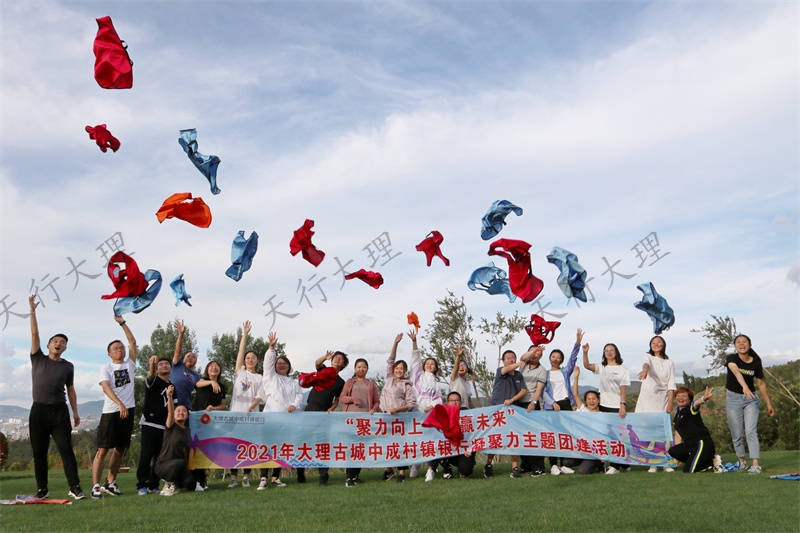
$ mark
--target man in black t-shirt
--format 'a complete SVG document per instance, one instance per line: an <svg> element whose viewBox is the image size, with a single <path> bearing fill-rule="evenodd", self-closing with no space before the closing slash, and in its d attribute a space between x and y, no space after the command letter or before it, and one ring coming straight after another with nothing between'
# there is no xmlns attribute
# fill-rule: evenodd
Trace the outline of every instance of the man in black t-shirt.
<svg viewBox="0 0 800 533"><path fill-rule="evenodd" d="M316 370L319 371L325 368L325 362L331 360L331 367L337 371L337 376L335 382L331 388L320 391L313 389L309 393L307 405L304 411L326 411L329 413L333 411L337 408L339 401L339 397L342 391L344 384L344 380L338 374L348 366L349 362L347 355L341 351L329 352L317 359L315 363ZM327 486L329 477L329 468L319 468L319 482L320 486ZM298 483L305 483L305 473L303 468L298 468Z"/></svg>
<svg viewBox="0 0 800 533"><path fill-rule="evenodd" d="M140 422L141 434L141 449L137 472L137 494L144 495L158 491L159 480L154 471L155 462L160 454L168 411L167 389L170 384L169 379L172 366L170 360L165 357L152 356L149 360L149 368L145 383L146 387L142 415Z"/></svg>
<svg viewBox="0 0 800 533"><path fill-rule="evenodd" d="M73 450L71 437L72 427L66 402L68 397L72 410L74 426L81 424L77 408L77 399L74 387L74 366L68 361L60 357L67 347L68 339L65 334L57 334L50 338L47 345L48 353L46 357L41 349L39 330L35 312L39 304L35 300L37 296L32 294L29 298L30 313L31 341L32 391L33 400L29 420L29 429L37 486L37 498L44 499L49 497L48 484L48 452L51 434L61 457L65 474L70 487L69 496L78 500L86 497L79 484L77 461Z"/></svg>

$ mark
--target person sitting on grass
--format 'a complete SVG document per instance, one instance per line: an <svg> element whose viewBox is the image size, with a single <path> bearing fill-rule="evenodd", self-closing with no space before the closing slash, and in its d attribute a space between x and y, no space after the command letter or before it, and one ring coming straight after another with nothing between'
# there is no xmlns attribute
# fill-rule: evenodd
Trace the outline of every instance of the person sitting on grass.
<svg viewBox="0 0 800 533"><path fill-rule="evenodd" d="M688 473L694 473L713 469L713 462L715 454L715 446L710 433L702 420L699 407L713 397L713 388L706 388L705 394L700 398L694 400L694 392L685 387L677 387L675 398L677 408L674 423L675 434L674 439L675 444L668 450L668 454L683 463L683 472Z"/></svg>
<svg viewBox="0 0 800 533"><path fill-rule="evenodd" d="M155 467L156 475L165 480L165 484L161 492L161 496L172 496L178 493L180 487L194 489L196 483L193 472L188 469L188 456L191 439L190 429L188 425L189 410L184 404L174 406L173 401L175 387L171 384L167 389L167 407L168 411L161 451Z"/></svg>
<svg viewBox="0 0 800 533"><path fill-rule="evenodd" d="M473 472L476 461L474 455L468 450L463 454L431 461L434 472L440 462L441 463L443 472L442 479L453 479L452 467L456 466L460 478L465 478L470 476ZM451 391L447 396L447 405L462 407L462 399L460 393L456 391ZM426 481L429 481L426 476Z"/></svg>
<svg viewBox="0 0 800 533"><path fill-rule="evenodd" d="M573 373L574 377L573 396L576 402L576 412L583 412L600 413L600 396L598 392L592 390L585 392L582 402L579 391L579 385L580 367L576 366ZM585 459L580 462L578 470L578 474L585 475L603 471L603 462L596 459Z"/></svg>

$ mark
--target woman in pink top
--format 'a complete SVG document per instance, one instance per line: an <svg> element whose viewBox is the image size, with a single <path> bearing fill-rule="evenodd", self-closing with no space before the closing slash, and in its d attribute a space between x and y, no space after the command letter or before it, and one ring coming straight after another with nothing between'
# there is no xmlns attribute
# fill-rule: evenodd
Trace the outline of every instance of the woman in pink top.
<svg viewBox="0 0 800 533"><path fill-rule="evenodd" d="M403 336L402 332L396 336L391 353L387 361L386 381L382 390L380 398L380 407L383 412L392 415L401 412L413 411L417 405L413 385L406 377L408 366L404 360L395 362L398 345ZM400 466L397 482L405 482L405 466ZM394 472L391 468L387 468L383 476L384 481L394 477Z"/></svg>
<svg viewBox="0 0 800 533"><path fill-rule="evenodd" d="M357 412L373 414L379 407L379 399L377 387L373 381L365 377L368 371L368 362L362 358L358 358L354 366L355 373L353 377L346 381L339 397L339 403L344 405L344 412ZM346 487L353 487L358 483L362 483L359 477L361 468L346 468Z"/></svg>

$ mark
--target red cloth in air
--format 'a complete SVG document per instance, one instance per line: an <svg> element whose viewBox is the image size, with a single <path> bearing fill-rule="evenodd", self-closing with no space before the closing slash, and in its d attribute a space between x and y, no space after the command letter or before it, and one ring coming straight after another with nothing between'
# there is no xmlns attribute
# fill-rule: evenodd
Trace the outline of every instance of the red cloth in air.
<svg viewBox="0 0 800 533"><path fill-rule="evenodd" d="M290 247L291 255L293 256L302 251L302 257L316 267L324 260L325 253L319 250L312 244L311 239L314 233L311 229L314 225L314 220L306 219L302 227L295 231L290 242Z"/></svg>
<svg viewBox="0 0 800 533"><path fill-rule="evenodd" d="M346 275L345 278L347 280L351 280L357 278L363 281L372 287L378 289L384 282L382 275L380 273L371 271L367 271L364 269L360 269L359 271Z"/></svg>
<svg viewBox="0 0 800 533"><path fill-rule="evenodd" d="M412 311L408 316L407 314L408 324L416 326L415 327L415 329L418 333L420 326L419 319L417 315Z"/></svg>
<svg viewBox="0 0 800 533"><path fill-rule="evenodd" d="M109 295L103 295L100 299L111 299L129 297L136 297L142 294L149 287L144 275L140 271L136 261L122 251L117 251L110 259L108 265L108 275L114 285L116 291ZM125 268L121 268L123 264Z"/></svg>
<svg viewBox="0 0 800 533"><path fill-rule="evenodd" d="M460 405L438 404L432 409L422 424L423 427L428 427L437 429L442 432L447 439L456 446L460 446L463 436L459 422L460 412Z"/></svg>
<svg viewBox="0 0 800 533"><path fill-rule="evenodd" d="M132 64L125 45L116 32L110 17L97 18L98 30L94 43L93 48L96 59L94 69L94 75L97 82L102 88L111 89L128 89L132 87Z"/></svg>
<svg viewBox="0 0 800 533"><path fill-rule="evenodd" d="M208 228L212 221L212 217L210 209L200 197L192 198L192 193L176 193L165 200L157 212L156 215L160 223L169 218L177 218L189 222L189 223L202 228Z"/></svg>
<svg viewBox="0 0 800 533"><path fill-rule="evenodd" d="M298 380L299 385L304 388L313 387L317 392L330 389L334 384L338 375L337 369L331 367L327 367L318 371L310 373L301 373Z"/></svg>
<svg viewBox="0 0 800 533"><path fill-rule="evenodd" d="M93 127L87 125L84 130L88 133L91 140L95 140L96 143L104 153L105 153L109 147L114 153L120 148L120 141L109 132L105 124L100 124Z"/></svg>
<svg viewBox="0 0 800 533"><path fill-rule="evenodd" d="M555 331L562 323L555 321L546 321L544 318L537 314L532 314L530 323L525 328L533 344L536 345L549 344L554 339Z"/></svg>
<svg viewBox="0 0 800 533"><path fill-rule="evenodd" d="M440 249L440 247L444 239L441 233L434 230L419 244L416 246L416 250L425 253L427 262L427 266L431 267L432 260L434 255L440 257L446 266L450 266L450 260L443 255Z"/></svg>
<svg viewBox="0 0 800 533"><path fill-rule="evenodd" d="M508 262L509 272L509 282L512 293L522 299L524 303L532 302L542 290L544 285L543 281L534 276L531 269L531 259L529 251L531 245L523 241L508 239L498 239L490 245L488 255L494 255L506 258Z"/></svg>

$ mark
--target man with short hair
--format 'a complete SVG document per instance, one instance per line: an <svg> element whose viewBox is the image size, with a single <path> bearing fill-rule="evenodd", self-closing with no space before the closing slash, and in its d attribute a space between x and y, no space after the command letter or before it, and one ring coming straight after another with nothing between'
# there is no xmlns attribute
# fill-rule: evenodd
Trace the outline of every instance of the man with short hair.
<svg viewBox="0 0 800 533"><path fill-rule="evenodd" d="M115 316L114 320L121 326L128 342L128 359L124 345L120 340L111 341L107 348L111 362L102 366L100 372L100 384L105 394L102 413L97 435L97 451L93 461L91 499L99 499L105 494L116 496L121 495L116 483L116 477L124 454L130 444L134 421L135 398L134 391L134 377L136 365L137 348L136 341L125 320L120 316ZM113 449L109 462L109 473L101 487L100 480L103 472L106 455Z"/></svg>
<svg viewBox="0 0 800 533"><path fill-rule="evenodd" d="M190 410L192 409L192 394L197 383L202 377L194 371L197 360L197 355L190 351L181 358L183 336L186 328L183 320L175 320L175 328L178 332L177 340L172 362L173 366L170 376L170 382L175 388L175 395L178 405L183 405Z"/></svg>
<svg viewBox="0 0 800 533"><path fill-rule="evenodd" d="M344 381L339 374L348 366L349 362L347 355L343 352L339 351L333 352L328 351L326 354L318 358L315 363L316 372L325 368L325 362L331 360L331 367L337 371L337 377L332 387L321 391L312 388L309 394L307 405L304 411L325 411L329 413L333 411L337 408L339 402L339 398L344 386ZM323 467L319 469L319 482L320 486L327 486L329 477L329 468ZM299 484L305 482L305 468L298 468L297 471Z"/></svg>
<svg viewBox="0 0 800 533"><path fill-rule="evenodd" d="M503 365L496 370L491 399L491 405L509 406L515 404L525 396L527 392L522 374L517 370L519 366L515 352L507 349L502 355ZM487 454L487 461L483 471L484 477L489 478L493 477L492 462L495 454ZM512 454L512 469L510 474L511 478L521 478L518 466L519 456Z"/></svg>
<svg viewBox="0 0 800 533"><path fill-rule="evenodd" d="M548 374L546 368L540 363L544 350L544 346L531 345L526 353L521 356L519 366L524 380L527 393L521 400L521 406L525 407L528 413L532 410L540 410L540 400L544 401L543 394L546 386ZM531 477L537 477L545 474L544 456L532 456L522 455L521 460L521 473L529 473Z"/></svg>
<svg viewBox="0 0 800 533"><path fill-rule="evenodd" d="M29 299L31 335L32 394L33 400L29 418L29 429L37 486L36 498L41 499L49 498L48 483L48 452L51 434L61 457L65 474L70 487L68 495L76 500L86 498L79 484L77 461L73 450L71 437L72 427L66 402L68 398L72 410L74 426L77 427L80 423L77 406L77 399L74 387L74 365L60 356L67 349L68 337L59 333L50 338L47 345L48 355L43 354L40 343L40 337L36 315L36 295L31 295Z"/></svg>
<svg viewBox="0 0 800 533"><path fill-rule="evenodd" d="M146 386L140 424L140 436L141 448L137 471L137 494L146 495L158 490L159 480L154 471L154 467L161 450L166 421L168 413L168 404L167 389L170 385L171 361L165 357L160 358L154 355L149 360L149 367L145 382Z"/></svg>

